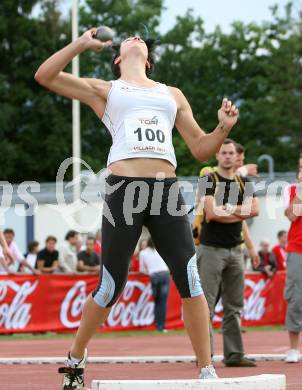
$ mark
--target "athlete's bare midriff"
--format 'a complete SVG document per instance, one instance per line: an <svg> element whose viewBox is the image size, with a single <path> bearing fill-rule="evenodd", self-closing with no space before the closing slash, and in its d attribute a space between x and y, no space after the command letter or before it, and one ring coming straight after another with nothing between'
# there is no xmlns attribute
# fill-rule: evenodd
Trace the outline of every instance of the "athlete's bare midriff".
<svg viewBox="0 0 302 390"><path fill-rule="evenodd" d="M109 165L108 168L114 175L134 177L156 177L159 173L164 175L166 177L176 177L175 168L170 162L162 159L150 158L132 158L128 159L116 161Z"/></svg>

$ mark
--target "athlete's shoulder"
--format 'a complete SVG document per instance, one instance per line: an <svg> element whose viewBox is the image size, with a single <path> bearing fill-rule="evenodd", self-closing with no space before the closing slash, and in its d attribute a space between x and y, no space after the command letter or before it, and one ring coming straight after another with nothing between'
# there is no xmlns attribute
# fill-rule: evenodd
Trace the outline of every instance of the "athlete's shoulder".
<svg viewBox="0 0 302 390"><path fill-rule="evenodd" d="M96 93L102 97L107 97L107 96L112 85L112 81L108 81L100 79L94 78L86 78L87 81L95 91Z"/></svg>
<svg viewBox="0 0 302 390"><path fill-rule="evenodd" d="M167 86L167 87L172 94L176 97L180 97L178 98L184 97L184 95L180 89L176 87L168 85Z"/></svg>

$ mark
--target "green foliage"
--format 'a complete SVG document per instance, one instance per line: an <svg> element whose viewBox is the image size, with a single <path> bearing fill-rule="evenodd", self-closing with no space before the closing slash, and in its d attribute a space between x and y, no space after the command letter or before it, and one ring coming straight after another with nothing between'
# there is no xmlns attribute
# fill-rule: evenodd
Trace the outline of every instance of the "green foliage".
<svg viewBox="0 0 302 390"><path fill-rule="evenodd" d="M154 79L180 88L191 104L196 120L207 131L213 130L217 124L217 111L224 96L228 96L240 106L240 121L231 133L231 137L247 146L247 160L255 163L260 154L269 152L275 159L277 171L296 170L296 158L302 147L300 132L302 120L302 17L293 18L291 4L281 11L276 5L272 10L272 21L259 24L233 23L230 33L224 33L218 28L212 33L205 33L202 19L195 17L192 11L178 17L173 28L161 37L161 44L157 49L157 60ZM33 80L34 73L43 60L70 42L71 21L60 16L57 0L1 0L0 5L0 43L1 51L0 74L0 165L2 169L2 179L14 182L26 180L53 181L60 163L72 154L71 123L71 102L46 91ZM113 27L120 39L135 33L145 34L143 24L148 27L151 36L158 37L163 4L163 0L86 0L80 11L80 30L85 31L88 27L104 24ZM81 105L82 157L97 171L106 165L106 159L111 143L111 137L100 121L90 109ZM110 67L112 53L108 50L99 54L88 52L81 54L81 75L109 80L113 78ZM178 175L197 175L202 163L195 161L179 134L175 130L174 141L178 162ZM32 10L36 5L40 5L39 17L33 17Z"/></svg>

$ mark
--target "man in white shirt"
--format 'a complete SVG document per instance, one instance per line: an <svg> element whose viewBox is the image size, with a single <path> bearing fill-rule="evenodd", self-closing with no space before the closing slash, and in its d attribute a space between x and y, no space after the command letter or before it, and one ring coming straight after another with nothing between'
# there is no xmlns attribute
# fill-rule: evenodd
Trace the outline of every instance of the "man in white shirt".
<svg viewBox="0 0 302 390"><path fill-rule="evenodd" d="M15 236L15 233L13 229L6 228L3 233L5 240L9 249L10 254L12 258L12 262L6 265L8 265L8 269L7 269L2 265L4 264L0 264L0 273L4 274L11 273L17 273L19 270L20 266L22 266L29 269L30 270L32 274L39 274L40 272L32 267L26 260L17 245L14 240Z"/></svg>
<svg viewBox="0 0 302 390"><path fill-rule="evenodd" d="M165 326L167 305L167 301L169 292L170 276L169 270L166 264L156 250L152 241L149 237L147 247L140 251L139 255L140 267L140 272L147 274L150 276L155 306L154 308L155 322L157 330L161 332L166 332Z"/></svg>
<svg viewBox="0 0 302 390"><path fill-rule="evenodd" d="M77 274L77 250L78 244L80 240L80 236L79 233L71 229L66 235L64 244L59 248L59 267L61 272L69 274Z"/></svg>

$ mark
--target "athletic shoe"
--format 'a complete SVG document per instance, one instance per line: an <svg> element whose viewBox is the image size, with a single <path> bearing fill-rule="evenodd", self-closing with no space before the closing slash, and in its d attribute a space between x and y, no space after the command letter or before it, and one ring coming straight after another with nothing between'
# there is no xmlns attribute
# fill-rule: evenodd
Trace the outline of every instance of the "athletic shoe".
<svg viewBox="0 0 302 390"><path fill-rule="evenodd" d="M227 360L224 360L224 363L226 367L256 367L257 365L255 361L255 360L242 356L235 358Z"/></svg>
<svg viewBox="0 0 302 390"><path fill-rule="evenodd" d="M200 372L199 379L213 379L218 378L218 377L216 373L215 369L213 365L210 365L203 368L201 368Z"/></svg>
<svg viewBox="0 0 302 390"><path fill-rule="evenodd" d="M300 354L299 350L292 349L288 351L285 361L287 362L285 363L298 363L300 359Z"/></svg>
<svg viewBox="0 0 302 390"><path fill-rule="evenodd" d="M84 370L86 365L87 357L87 349L85 349L85 353L84 356L81 361L77 364L71 366L69 360L67 361L67 365L68 366L59 368L58 371L59 373L64 375L63 378L63 385L62 389L65 390L83 390L85 389L84 384Z"/></svg>

